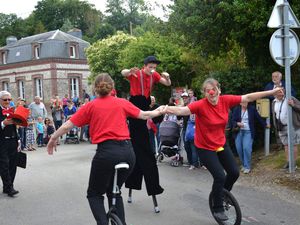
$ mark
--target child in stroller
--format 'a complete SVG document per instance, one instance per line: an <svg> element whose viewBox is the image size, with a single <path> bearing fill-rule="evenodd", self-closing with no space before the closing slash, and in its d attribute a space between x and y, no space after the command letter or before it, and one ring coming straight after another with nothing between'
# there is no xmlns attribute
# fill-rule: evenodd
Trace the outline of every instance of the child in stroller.
<svg viewBox="0 0 300 225"><path fill-rule="evenodd" d="M79 138L79 128L75 126L66 134L66 138L64 142L66 144L73 143L78 144L80 143ZM67 119L68 120L72 117L70 116L68 116Z"/></svg>
<svg viewBox="0 0 300 225"><path fill-rule="evenodd" d="M181 138L181 134L182 130L180 126L177 122L177 118L176 115L170 115L166 114L163 122L161 123L159 128L160 140L157 156L157 160L160 162L166 157L172 158L171 159L171 165L176 167L183 164L183 158L180 154Z"/></svg>

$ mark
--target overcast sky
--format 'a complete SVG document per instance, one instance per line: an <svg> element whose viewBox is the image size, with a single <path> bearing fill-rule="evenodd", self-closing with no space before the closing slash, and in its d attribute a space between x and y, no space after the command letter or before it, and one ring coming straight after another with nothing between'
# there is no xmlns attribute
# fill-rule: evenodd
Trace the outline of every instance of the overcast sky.
<svg viewBox="0 0 300 225"><path fill-rule="evenodd" d="M9 13L14 13L23 18L26 18L34 9L34 8L37 4L38 0L0 0L0 13L11 14ZM87 0L88 3L94 4L97 9L102 11L103 13L105 10L106 0ZM171 4L171 0L146 0L147 2L151 2L151 6L155 7L155 3L166 5ZM156 7L153 13L155 16L160 17L164 20L163 15L164 14L162 10L157 7Z"/></svg>

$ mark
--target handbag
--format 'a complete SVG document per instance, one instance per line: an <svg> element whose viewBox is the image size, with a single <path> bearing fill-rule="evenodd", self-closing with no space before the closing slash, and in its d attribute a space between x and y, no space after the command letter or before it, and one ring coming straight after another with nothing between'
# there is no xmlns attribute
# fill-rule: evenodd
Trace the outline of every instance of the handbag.
<svg viewBox="0 0 300 225"><path fill-rule="evenodd" d="M23 152L18 152L17 155L16 164L17 166L25 169L27 164L27 154Z"/></svg>
<svg viewBox="0 0 300 225"><path fill-rule="evenodd" d="M195 130L195 123L189 120L188 120L185 136L185 141L190 141L194 140Z"/></svg>

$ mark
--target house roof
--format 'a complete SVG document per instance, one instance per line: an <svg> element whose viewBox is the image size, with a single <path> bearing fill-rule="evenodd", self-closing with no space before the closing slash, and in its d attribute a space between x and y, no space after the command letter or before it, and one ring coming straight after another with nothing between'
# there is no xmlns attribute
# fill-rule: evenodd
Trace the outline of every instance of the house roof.
<svg viewBox="0 0 300 225"><path fill-rule="evenodd" d="M51 31L35 35L23 38L22 38L15 43L1 47L0 49L7 49L13 47L22 46L20 45L25 45L33 43L40 43L44 42L48 40L59 40L67 42L75 42L89 44L89 43L83 40L72 35L66 33L59 30L53 30L55 31Z"/></svg>

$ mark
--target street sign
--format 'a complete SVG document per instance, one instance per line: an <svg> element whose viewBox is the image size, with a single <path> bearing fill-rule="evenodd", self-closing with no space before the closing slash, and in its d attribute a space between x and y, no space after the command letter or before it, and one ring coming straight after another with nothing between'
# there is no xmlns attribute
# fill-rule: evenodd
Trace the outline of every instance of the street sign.
<svg viewBox="0 0 300 225"><path fill-rule="evenodd" d="M283 29L277 29L273 34L270 40L269 47L271 55L271 56L275 62L279 65L283 67L285 67L284 48L284 40ZM290 65L293 65L297 60L299 56L300 50L299 40L296 34L293 30L289 30L289 45L290 61Z"/></svg>
<svg viewBox="0 0 300 225"><path fill-rule="evenodd" d="M289 24L291 28L300 28L300 24L298 20L290 6L288 2L284 0L277 0L272 12L272 13L267 25L270 28L278 28L282 27L283 23L282 13L283 7L284 5L288 5L288 24Z"/></svg>

